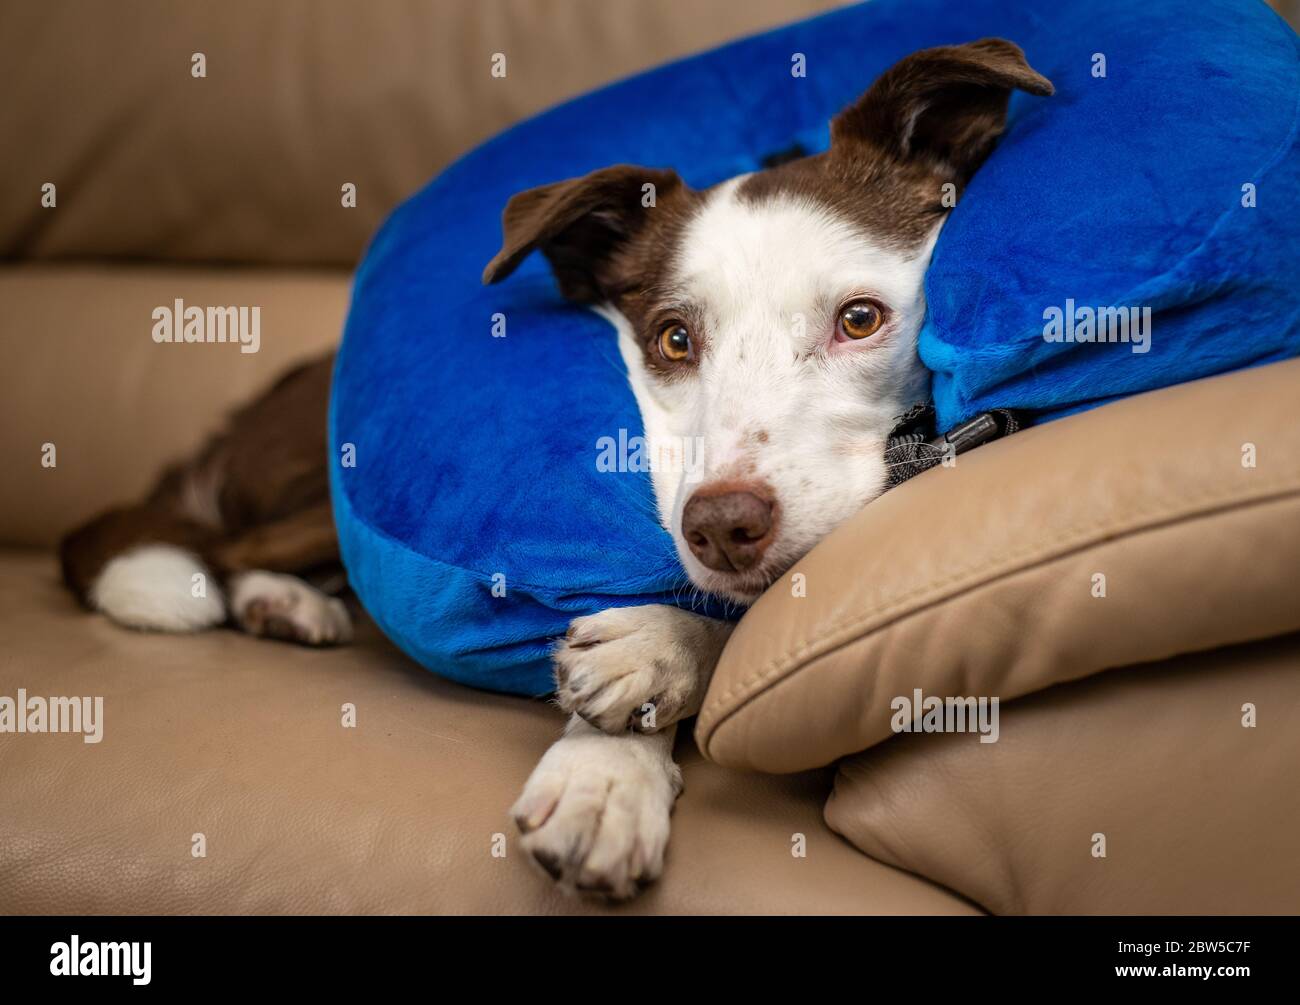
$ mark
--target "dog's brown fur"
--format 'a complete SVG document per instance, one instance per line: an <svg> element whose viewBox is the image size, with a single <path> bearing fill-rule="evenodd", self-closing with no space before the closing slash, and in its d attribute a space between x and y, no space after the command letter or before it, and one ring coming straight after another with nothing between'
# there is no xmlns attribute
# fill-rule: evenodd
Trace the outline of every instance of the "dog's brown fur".
<svg viewBox="0 0 1300 1005"><path fill-rule="evenodd" d="M333 355L300 366L278 380L271 389L231 417L225 429L211 439L194 458L167 469L153 490L139 504L109 510L68 534L59 546L64 581L83 604L89 605L90 588L109 561L139 545L172 544L198 555L220 580L240 571L259 570L300 574L338 572L339 554L329 500L326 439L326 418Z"/></svg>

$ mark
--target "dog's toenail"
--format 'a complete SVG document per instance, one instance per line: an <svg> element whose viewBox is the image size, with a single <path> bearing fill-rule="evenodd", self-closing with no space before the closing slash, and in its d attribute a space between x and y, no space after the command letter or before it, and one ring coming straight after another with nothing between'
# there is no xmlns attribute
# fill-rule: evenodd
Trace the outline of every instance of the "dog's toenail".
<svg viewBox="0 0 1300 1005"><path fill-rule="evenodd" d="M552 879L557 880L561 879L562 871L561 864L559 858L547 851L538 849L532 852L534 859Z"/></svg>
<svg viewBox="0 0 1300 1005"><path fill-rule="evenodd" d="M550 813L542 813L536 807L529 811L524 811L514 815L513 819L521 834L527 835L542 825L548 817Z"/></svg>

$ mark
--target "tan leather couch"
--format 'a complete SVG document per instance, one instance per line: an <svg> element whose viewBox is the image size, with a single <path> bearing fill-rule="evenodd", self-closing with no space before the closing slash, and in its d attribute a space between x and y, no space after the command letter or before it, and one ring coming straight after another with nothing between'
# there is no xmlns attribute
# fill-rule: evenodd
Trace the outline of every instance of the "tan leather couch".
<svg viewBox="0 0 1300 1005"><path fill-rule="evenodd" d="M127 632L78 609L59 584L51 547L60 532L103 506L140 493L165 461L194 447L226 411L290 364L334 345L347 305L349 269L389 208L467 146L547 104L645 66L831 5L830 0L696 0L687 19L673 15L677 0L480 0L476 3L98 3L63 1L0 8L0 86L32 100L0 102L0 347L0 694L103 696L105 737L0 734L0 912L932 913L1300 910L1300 822L1290 770L1300 759L1300 364L1290 362L1129 400L988 446L889 493L801 562L807 597L780 581L746 618L727 651L693 739L678 740L686 778L664 880L633 904L614 909L558 896L521 858L505 811L561 721L545 703L477 693L422 671L364 623L354 646L317 652L220 631L183 639ZM230 346L158 346L149 339L151 309L176 299L263 306L262 351L245 356ZM993 695L1005 700L997 744L953 734L892 735L889 701L918 687L928 695ZM508 54L506 81L487 74L492 52ZM356 705L357 729L340 728L340 707ZM339 205L345 182L357 184L357 208ZM44 183L57 185L56 207L40 206ZM189 74L195 52L206 55L207 77ZM1241 466L1244 443L1256 445L1256 467Z"/></svg>

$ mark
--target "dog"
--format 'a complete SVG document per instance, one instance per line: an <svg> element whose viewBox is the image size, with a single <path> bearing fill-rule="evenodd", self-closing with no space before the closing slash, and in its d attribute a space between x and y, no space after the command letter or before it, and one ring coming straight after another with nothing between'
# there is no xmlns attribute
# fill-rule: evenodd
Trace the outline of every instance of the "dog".
<svg viewBox="0 0 1300 1005"><path fill-rule="evenodd" d="M692 582L704 592L748 604L832 530L880 495L887 485L885 444L900 415L928 397L928 377L915 347L925 311L923 278L946 212L1002 134L1013 89L1047 97L1054 90L1011 41L987 39L920 51L898 62L830 123L830 149L694 191L674 171L622 165L522 192L504 207L502 248L484 270L484 283L503 281L535 249L546 257L563 296L601 312L614 327L649 440L705 442L707 450L692 479L670 465L651 473L658 513ZM60 549L64 581L85 605L131 627L185 633L228 623L251 634L315 645L347 642L352 631L349 610L325 587L340 561L329 506L325 423L332 359L301 366L244 410L194 458L168 471L143 503L104 514L65 537ZM671 756L676 724L696 713L732 626L673 606L613 608L574 620L554 651L556 701L568 716L564 734L542 757L511 811L526 851L564 890L627 899L661 874L681 773Z"/></svg>

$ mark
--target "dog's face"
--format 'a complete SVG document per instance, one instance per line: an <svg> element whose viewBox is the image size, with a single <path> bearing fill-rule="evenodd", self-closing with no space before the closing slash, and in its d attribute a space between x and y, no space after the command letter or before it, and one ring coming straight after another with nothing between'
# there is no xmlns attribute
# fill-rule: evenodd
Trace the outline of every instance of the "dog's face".
<svg viewBox="0 0 1300 1005"><path fill-rule="evenodd" d="M705 591L750 600L818 541L882 491L885 483L884 446L896 417L927 394L926 374L916 357L915 341L924 313L922 282L930 248L941 218L920 177L886 182L900 209L893 231L877 231L861 218L862 201L852 198L857 185L837 179L831 159L823 156L735 180L694 196L677 190L680 219L667 230L654 224L625 248L627 276L640 280L615 303L614 320L653 450L663 446L653 476L660 511L692 580Z"/></svg>
<svg viewBox="0 0 1300 1005"><path fill-rule="evenodd" d="M916 355L916 338L924 315L923 276L948 205L1002 132L1011 88L1050 95L1052 85L1028 67L1019 48L1000 39L915 53L884 74L860 100L833 120L831 150L695 192L670 171L620 166L519 194L505 208L503 249L485 271L485 281L504 279L535 246L547 255L565 296L597 306L615 325L657 464L652 477L659 508L691 579L705 591L749 602L828 533L885 489L884 443L902 412L928 396L928 377Z"/></svg>

